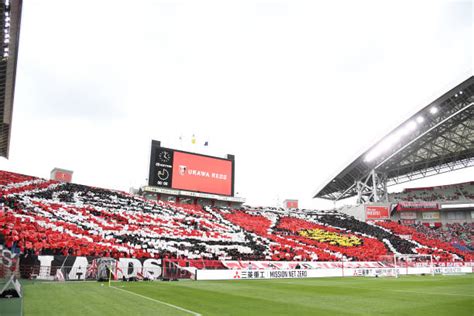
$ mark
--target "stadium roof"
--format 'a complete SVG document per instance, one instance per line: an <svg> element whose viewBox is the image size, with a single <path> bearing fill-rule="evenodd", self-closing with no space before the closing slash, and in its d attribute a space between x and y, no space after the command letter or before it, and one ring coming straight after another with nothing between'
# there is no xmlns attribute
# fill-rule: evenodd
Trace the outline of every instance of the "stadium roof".
<svg viewBox="0 0 474 316"><path fill-rule="evenodd" d="M360 186L375 187L376 180L375 175L384 182L385 192L387 186L403 183L429 176L474 166L474 77L472 76L417 112L357 158L335 177L326 183L314 193L314 198L322 198L334 201L360 195Z"/></svg>
<svg viewBox="0 0 474 316"><path fill-rule="evenodd" d="M17 60L22 4L22 0L0 0L0 23L2 30L2 47L0 65L0 157L4 157L8 158L12 117Z"/></svg>

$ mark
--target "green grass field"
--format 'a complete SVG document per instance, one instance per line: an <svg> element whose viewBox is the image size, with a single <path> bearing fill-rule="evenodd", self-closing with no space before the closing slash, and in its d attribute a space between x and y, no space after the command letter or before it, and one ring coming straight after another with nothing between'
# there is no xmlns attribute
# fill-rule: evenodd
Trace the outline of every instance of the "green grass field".
<svg viewBox="0 0 474 316"><path fill-rule="evenodd" d="M117 282L110 288L97 282L41 283L24 282L24 307L25 315L204 315L411 315L449 315L453 316L474 315L474 275L462 276L414 276L398 278L365 278L361 277L339 278L220 281L138 282Z"/></svg>

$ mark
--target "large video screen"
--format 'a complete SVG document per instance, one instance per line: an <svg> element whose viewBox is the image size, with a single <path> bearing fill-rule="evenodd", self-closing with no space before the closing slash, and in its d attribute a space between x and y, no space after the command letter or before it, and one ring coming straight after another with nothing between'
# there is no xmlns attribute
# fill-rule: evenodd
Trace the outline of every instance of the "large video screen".
<svg viewBox="0 0 474 316"><path fill-rule="evenodd" d="M149 185L181 190L231 196L233 196L233 173L234 161L230 159L226 159L185 152L162 147L152 147L152 153L150 171Z"/></svg>

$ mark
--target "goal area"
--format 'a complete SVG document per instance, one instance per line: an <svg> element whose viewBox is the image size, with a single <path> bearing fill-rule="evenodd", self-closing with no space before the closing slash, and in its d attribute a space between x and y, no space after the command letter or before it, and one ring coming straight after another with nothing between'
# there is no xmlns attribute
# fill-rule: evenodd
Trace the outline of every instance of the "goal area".
<svg viewBox="0 0 474 316"><path fill-rule="evenodd" d="M400 275L427 275L429 274L434 275L435 271L433 263L433 259L432 255L426 254L393 254L395 255L381 256L379 259L379 264L385 268L389 269L390 267L396 271L396 278Z"/></svg>

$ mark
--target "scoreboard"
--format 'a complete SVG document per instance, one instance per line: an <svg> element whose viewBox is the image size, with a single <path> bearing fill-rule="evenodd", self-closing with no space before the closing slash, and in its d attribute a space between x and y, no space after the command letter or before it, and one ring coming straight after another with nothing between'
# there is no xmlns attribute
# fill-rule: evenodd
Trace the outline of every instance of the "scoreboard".
<svg viewBox="0 0 474 316"><path fill-rule="evenodd" d="M154 186L173 189L230 196L234 196L234 157L229 154L227 159L182 151L174 149L161 147L159 141L152 141L151 155L149 177L149 185Z"/></svg>

